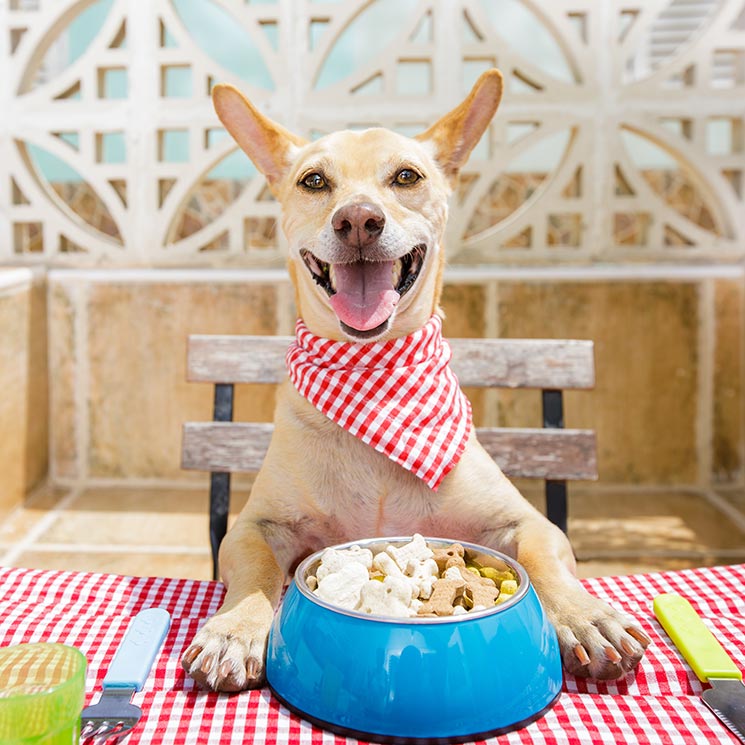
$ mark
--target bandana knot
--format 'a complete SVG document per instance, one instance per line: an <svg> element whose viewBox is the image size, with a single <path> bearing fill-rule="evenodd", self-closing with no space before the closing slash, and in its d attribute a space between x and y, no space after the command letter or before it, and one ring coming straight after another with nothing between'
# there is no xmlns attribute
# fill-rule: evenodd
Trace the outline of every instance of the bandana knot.
<svg viewBox="0 0 745 745"><path fill-rule="evenodd" d="M290 379L301 395L330 419L361 440L411 472L436 490L446 475L460 459L472 427L471 407L449 365L452 350L441 334L441 319L434 314L426 325L409 336L378 343L355 343L334 341L313 335L299 318L296 325L296 340L289 348L286 359Z"/></svg>

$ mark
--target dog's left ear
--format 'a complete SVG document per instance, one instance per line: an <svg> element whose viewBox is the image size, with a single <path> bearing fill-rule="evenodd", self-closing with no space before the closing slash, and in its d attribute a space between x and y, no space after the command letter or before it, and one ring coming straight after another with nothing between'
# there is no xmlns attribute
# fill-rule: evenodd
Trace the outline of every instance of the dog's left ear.
<svg viewBox="0 0 745 745"><path fill-rule="evenodd" d="M461 104L439 120L427 130L414 138L420 141L434 144L435 156L453 186L459 171L480 139L496 111L501 99L503 84L502 74L496 69L490 69L479 77L468 96Z"/></svg>

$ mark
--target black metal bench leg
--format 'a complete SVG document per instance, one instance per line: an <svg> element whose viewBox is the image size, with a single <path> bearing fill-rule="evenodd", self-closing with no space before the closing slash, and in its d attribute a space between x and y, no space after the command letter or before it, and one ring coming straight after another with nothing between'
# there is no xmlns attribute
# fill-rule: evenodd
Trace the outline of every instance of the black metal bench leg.
<svg viewBox="0 0 745 745"><path fill-rule="evenodd" d="M230 501L230 487L231 473L211 473L210 486L210 522L209 529L213 566L213 579L217 580L219 576L218 557L219 548L222 540L226 534Z"/></svg>
<svg viewBox="0 0 745 745"><path fill-rule="evenodd" d="M545 485L546 497L546 513L549 520L556 525L566 534L567 532L567 486L565 481L557 481L547 480Z"/></svg>
<svg viewBox="0 0 745 745"><path fill-rule="evenodd" d="M567 486L566 481L546 480L545 488L546 498L546 514L549 520L556 525L566 534L568 510L567 501ZM564 428L563 407L563 396L561 390L549 390L542 390L543 418L543 427L548 428Z"/></svg>
<svg viewBox="0 0 745 745"><path fill-rule="evenodd" d="M210 521L209 528L213 567L213 579L217 580L219 576L218 555L220 545L227 531L227 526L230 502L231 476L230 472L212 472L210 482ZM230 384L216 384L214 394L213 421L224 422L232 421L233 411L234 385Z"/></svg>

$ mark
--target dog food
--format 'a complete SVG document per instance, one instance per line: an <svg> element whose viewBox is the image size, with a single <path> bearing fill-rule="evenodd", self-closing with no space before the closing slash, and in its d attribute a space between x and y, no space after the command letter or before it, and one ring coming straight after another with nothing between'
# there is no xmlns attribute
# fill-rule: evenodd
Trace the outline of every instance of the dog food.
<svg viewBox="0 0 745 745"><path fill-rule="evenodd" d="M458 615L477 610L484 610L506 601L516 593L518 588L517 575L509 568L501 569L479 565L459 543L430 549L422 535L415 534L411 542L400 546L389 545L375 555L368 549L357 546L341 550L330 548L324 551L315 574L305 578L309 589L326 601L341 607L373 615L404 617L424 616L431 617Z"/></svg>

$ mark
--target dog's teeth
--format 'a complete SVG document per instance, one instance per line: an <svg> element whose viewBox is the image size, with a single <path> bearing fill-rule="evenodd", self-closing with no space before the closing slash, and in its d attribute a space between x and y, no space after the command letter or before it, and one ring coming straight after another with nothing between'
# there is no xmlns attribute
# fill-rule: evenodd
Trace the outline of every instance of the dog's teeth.
<svg viewBox="0 0 745 745"><path fill-rule="evenodd" d="M335 264L327 264L327 273L329 284L334 291L336 288L336 280Z"/></svg>
<svg viewBox="0 0 745 745"><path fill-rule="evenodd" d="M392 279L393 287L397 287L400 281L402 273L402 269L403 265L401 259L397 259L393 264L392 275Z"/></svg>

